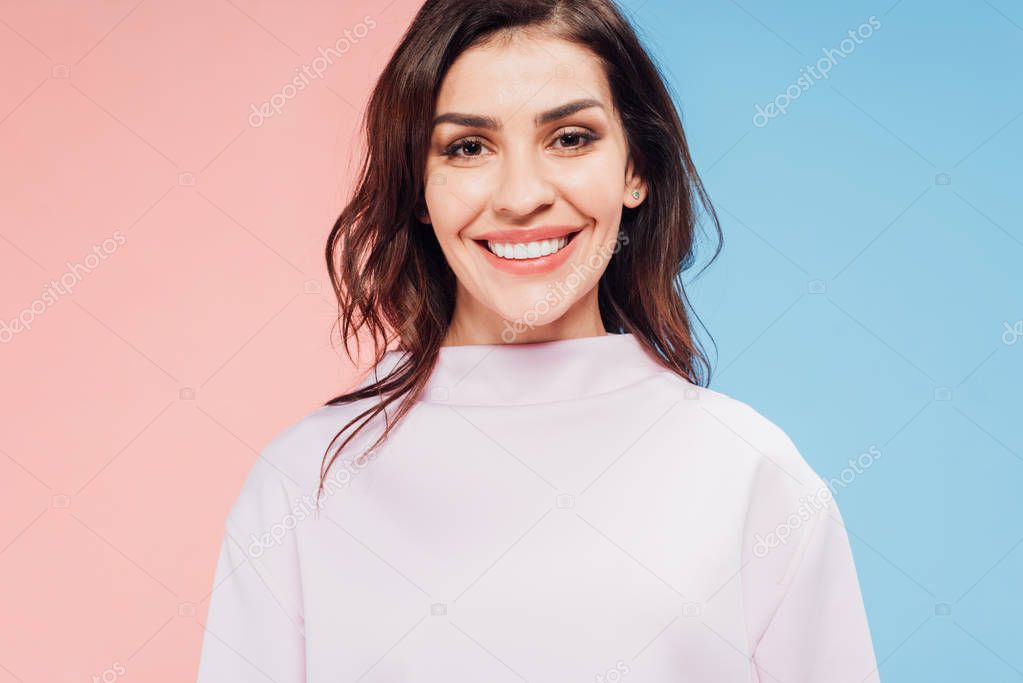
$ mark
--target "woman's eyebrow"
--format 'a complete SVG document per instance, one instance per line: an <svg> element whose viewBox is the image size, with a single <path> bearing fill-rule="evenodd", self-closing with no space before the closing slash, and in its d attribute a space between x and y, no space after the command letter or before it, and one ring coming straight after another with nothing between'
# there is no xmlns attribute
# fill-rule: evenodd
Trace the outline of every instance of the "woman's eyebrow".
<svg viewBox="0 0 1023 683"><path fill-rule="evenodd" d="M442 123L451 123L468 127L473 127L491 130L501 130L502 126L501 122L492 117L479 115L459 113L445 113L433 118L432 128ZM539 113L534 119L535 125L538 127L565 117L587 108L596 107L604 109L604 105L597 100L588 98L572 101L549 110Z"/></svg>

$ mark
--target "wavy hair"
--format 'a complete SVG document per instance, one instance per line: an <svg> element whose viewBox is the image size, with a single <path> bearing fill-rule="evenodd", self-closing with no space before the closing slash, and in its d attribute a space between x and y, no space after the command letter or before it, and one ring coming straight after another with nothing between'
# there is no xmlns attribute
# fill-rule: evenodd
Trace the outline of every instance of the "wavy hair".
<svg viewBox="0 0 1023 683"><path fill-rule="evenodd" d="M362 124L366 147L351 200L342 210L329 235L325 252L329 276L337 299L340 334L350 359L349 339L355 336L357 357L360 331L369 331L378 365L395 339L403 360L386 376L327 401L324 405L337 405L375 398L371 406L348 422L328 445L321 468L320 493L328 470L343 449L381 411L387 428L363 455L374 451L415 404L433 369L454 312L456 278L445 259L433 231L419 223L415 214L423 205L426 160L437 93L450 66L465 50L524 30L565 40L588 50L600 60L624 128L630 158L649 189L646 200L636 208L624 207L620 229L627 235L629 247L615 253L598 283L599 311L607 333L632 333L664 366L694 384L709 385L711 366L690 325L689 302L680 275L695 263L695 238L701 208L706 210L718 238L709 266L723 246L720 225L690 155L680 118L662 74L613 0L427 0L410 24L375 85ZM342 434L362 420L331 456L330 451ZM399 401L393 421L386 407Z"/></svg>

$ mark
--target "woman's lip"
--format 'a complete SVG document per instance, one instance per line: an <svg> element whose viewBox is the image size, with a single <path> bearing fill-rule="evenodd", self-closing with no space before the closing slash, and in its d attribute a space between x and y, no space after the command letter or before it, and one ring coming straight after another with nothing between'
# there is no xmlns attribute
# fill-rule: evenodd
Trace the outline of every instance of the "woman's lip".
<svg viewBox="0 0 1023 683"><path fill-rule="evenodd" d="M474 237L474 239L505 243L525 243L550 239L558 239L580 231L587 226L569 225L547 225L530 228L519 228L495 229Z"/></svg>
<svg viewBox="0 0 1023 683"><path fill-rule="evenodd" d="M504 272L517 275L529 275L549 272L561 266L567 259L578 241L576 238L583 230L578 230L568 235L569 240L565 247L558 251L548 255L527 259L508 259L497 256L488 247L485 240L473 240L484 253L484 257L496 268Z"/></svg>

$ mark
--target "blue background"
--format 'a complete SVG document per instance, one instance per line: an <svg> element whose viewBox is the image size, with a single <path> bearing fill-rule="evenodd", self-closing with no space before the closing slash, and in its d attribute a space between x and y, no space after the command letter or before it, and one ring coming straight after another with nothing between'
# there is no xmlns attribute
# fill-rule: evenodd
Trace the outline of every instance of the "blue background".
<svg viewBox="0 0 1023 683"><path fill-rule="evenodd" d="M694 279L699 266L683 275L698 317L711 333L702 335L715 366L711 387L748 403L787 431L809 463L826 480L839 475L851 459L875 446L882 456L836 494L850 536L883 681L1023 681L1023 321L1023 171L1023 4L1007 0L814 3L636 1L621 2L674 89L694 157L721 221L725 247L715 263ZM753 114L785 91L803 72L873 15L882 25L789 105L787 112L754 126ZM700 266L708 260L713 242L706 240Z"/></svg>

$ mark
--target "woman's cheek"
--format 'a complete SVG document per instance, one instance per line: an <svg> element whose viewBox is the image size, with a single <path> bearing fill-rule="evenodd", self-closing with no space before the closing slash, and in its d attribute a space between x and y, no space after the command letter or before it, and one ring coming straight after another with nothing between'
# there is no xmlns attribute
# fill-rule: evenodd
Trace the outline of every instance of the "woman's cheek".
<svg viewBox="0 0 1023 683"><path fill-rule="evenodd" d="M474 213L469 202L445 186L425 192L426 202L429 208L430 220L439 234L450 235L456 234L466 225L471 222Z"/></svg>
<svg viewBox="0 0 1023 683"><path fill-rule="evenodd" d="M566 193L570 193L574 198L585 199L588 204L614 202L620 197L624 181L624 166L619 172L616 166L601 156L593 155L566 169L561 173L559 182Z"/></svg>

